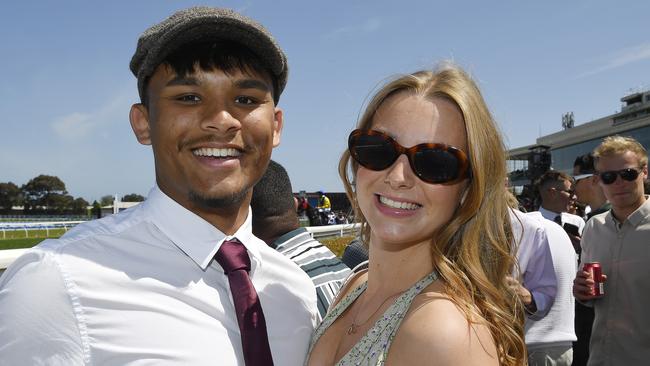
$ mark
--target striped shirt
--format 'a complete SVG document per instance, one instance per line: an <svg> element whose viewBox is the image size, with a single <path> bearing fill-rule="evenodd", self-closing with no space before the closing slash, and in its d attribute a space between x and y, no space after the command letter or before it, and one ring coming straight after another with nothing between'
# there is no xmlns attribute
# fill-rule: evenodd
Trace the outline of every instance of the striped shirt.
<svg viewBox="0 0 650 366"><path fill-rule="evenodd" d="M271 246L297 264L313 281L317 297L317 305L320 318L317 320L320 322L327 312L330 305L334 300L337 294L347 278L352 272L335 254L324 245L318 241L312 238L311 234L304 228L299 228L285 234L274 241Z"/></svg>

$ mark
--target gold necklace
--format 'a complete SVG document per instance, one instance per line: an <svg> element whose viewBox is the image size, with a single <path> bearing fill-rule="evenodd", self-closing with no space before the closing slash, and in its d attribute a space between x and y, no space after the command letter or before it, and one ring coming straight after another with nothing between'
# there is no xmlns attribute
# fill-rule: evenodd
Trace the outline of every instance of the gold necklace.
<svg viewBox="0 0 650 366"><path fill-rule="evenodd" d="M361 309L363 306L360 305L356 312L352 322L345 332L349 335L355 334L358 328L366 324L388 300L403 293L404 291L399 292L389 296L385 299L383 301L373 312L366 320L360 323L356 323L356 321ZM366 294L364 291L364 295Z"/></svg>

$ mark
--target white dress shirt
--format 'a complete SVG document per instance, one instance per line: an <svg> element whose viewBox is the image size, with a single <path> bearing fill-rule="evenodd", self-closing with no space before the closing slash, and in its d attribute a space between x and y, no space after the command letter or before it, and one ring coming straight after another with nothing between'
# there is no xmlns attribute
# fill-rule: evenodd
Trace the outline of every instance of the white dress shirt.
<svg viewBox="0 0 650 366"><path fill-rule="evenodd" d="M581 236L585 226L585 222L580 216L576 215L566 212L557 213L546 209L540 206L539 211L544 218L548 220L555 221L556 216L560 215L562 223L568 223L574 225L578 227L578 231Z"/></svg>
<svg viewBox="0 0 650 366"><path fill-rule="evenodd" d="M213 258L223 241L231 238L154 187L145 202L122 213L79 225L60 239L45 241L14 262L0 279L0 365L244 365L240 334L228 281L221 267ZM250 215L234 235L246 246L252 262L250 275L264 311L273 358L276 365L302 365L317 318L316 295L312 281L297 265L252 235Z"/></svg>
<svg viewBox="0 0 650 366"><path fill-rule="evenodd" d="M532 314L527 314L531 320L540 320L548 313L555 299L557 288L557 283L550 249L546 232L542 224L535 219L515 209L510 209L510 215L512 228L515 241L517 245L517 256L519 271L513 274L531 294L535 301L537 311Z"/></svg>
<svg viewBox="0 0 650 366"><path fill-rule="evenodd" d="M538 321L527 319L525 325L525 341L530 351L539 348L558 346L572 347L572 342L577 339L574 329L574 316L575 312L574 299L572 292L573 282L576 275L577 265L577 255L567 234L557 223L546 219L538 212L530 212L525 215L537 220L544 226L550 249L557 283L557 291L554 302L546 316Z"/></svg>

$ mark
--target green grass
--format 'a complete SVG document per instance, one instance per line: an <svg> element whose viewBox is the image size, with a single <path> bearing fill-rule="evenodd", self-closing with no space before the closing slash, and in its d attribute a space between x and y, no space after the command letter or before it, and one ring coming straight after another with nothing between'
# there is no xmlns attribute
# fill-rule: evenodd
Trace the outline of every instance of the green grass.
<svg viewBox="0 0 650 366"><path fill-rule="evenodd" d="M18 230L6 231L3 233L0 229L0 241L10 239L40 238L56 238L61 236L67 231L63 228L58 228L46 230L42 229L34 230Z"/></svg>
<svg viewBox="0 0 650 366"><path fill-rule="evenodd" d="M29 237L25 237L25 231L14 231L5 233L7 239L3 239L0 235L0 250L9 249L30 248L35 245L46 239L46 231L44 230L28 230ZM320 241L339 257L341 257L345 248L354 238L354 236L345 236L341 237L322 239ZM58 238L66 231L63 229L53 229L48 231L50 234L47 238Z"/></svg>
<svg viewBox="0 0 650 366"><path fill-rule="evenodd" d="M9 249L13 249L30 248L34 246L44 240L46 238L24 238L20 239L12 239L0 240L0 250Z"/></svg>
<svg viewBox="0 0 650 366"><path fill-rule="evenodd" d="M48 230L27 230L27 233L23 230L7 231L3 233L0 230L0 250L9 249L30 248L39 243L47 238L57 238L63 235L67 231L64 229L52 229Z"/></svg>
<svg viewBox="0 0 650 366"><path fill-rule="evenodd" d="M341 237L321 239L318 240L326 246L340 258L342 255L346 247L354 238L354 236L345 236Z"/></svg>

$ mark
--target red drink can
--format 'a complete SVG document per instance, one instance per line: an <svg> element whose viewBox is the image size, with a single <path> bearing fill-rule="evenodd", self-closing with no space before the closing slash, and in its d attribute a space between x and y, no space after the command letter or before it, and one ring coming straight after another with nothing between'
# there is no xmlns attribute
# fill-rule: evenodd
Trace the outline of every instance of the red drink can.
<svg viewBox="0 0 650 366"><path fill-rule="evenodd" d="M602 270L600 262L589 262L584 264L583 270L590 273L591 277L595 283L591 295L594 296L601 296L605 295L604 282L602 276Z"/></svg>

